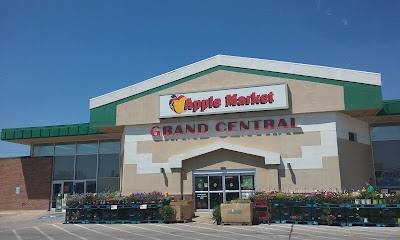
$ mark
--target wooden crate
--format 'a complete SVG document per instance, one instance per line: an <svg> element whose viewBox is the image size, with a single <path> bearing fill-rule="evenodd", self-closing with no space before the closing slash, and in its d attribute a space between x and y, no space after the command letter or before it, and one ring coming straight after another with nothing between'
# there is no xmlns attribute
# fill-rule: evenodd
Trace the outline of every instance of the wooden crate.
<svg viewBox="0 0 400 240"><path fill-rule="evenodd" d="M177 221L179 221L188 222L192 220L192 216L191 207L190 205L176 205L174 206L170 206L175 210L176 220Z"/></svg>
<svg viewBox="0 0 400 240"><path fill-rule="evenodd" d="M250 225L252 224L253 216L253 203L231 203L227 204L221 204L221 224L246 224Z"/></svg>
<svg viewBox="0 0 400 240"><path fill-rule="evenodd" d="M184 211L189 211L191 215L191 217L194 217L195 209L194 200L182 200L178 201L170 202L170 206L174 207L175 206L187 206L188 208L189 209Z"/></svg>

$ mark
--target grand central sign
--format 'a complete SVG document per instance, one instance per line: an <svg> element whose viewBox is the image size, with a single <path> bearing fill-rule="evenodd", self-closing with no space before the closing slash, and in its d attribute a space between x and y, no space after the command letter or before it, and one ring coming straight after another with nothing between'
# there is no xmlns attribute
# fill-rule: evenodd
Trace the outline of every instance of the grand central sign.
<svg viewBox="0 0 400 240"><path fill-rule="evenodd" d="M209 91L186 93L178 93L159 96L159 102L160 118L165 118L191 116L202 115L254 111L284 109L288 109L288 97L287 84L281 84L249 87L241 88L237 88Z"/></svg>

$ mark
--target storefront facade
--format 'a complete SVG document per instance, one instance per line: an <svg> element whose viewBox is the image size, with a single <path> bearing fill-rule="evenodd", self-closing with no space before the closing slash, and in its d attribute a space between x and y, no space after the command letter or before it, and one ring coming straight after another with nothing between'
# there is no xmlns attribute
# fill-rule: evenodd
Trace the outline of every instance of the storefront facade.
<svg viewBox="0 0 400 240"><path fill-rule="evenodd" d="M329 190L360 189L368 178L375 180L375 174L370 131L372 126L400 125L400 112L396 101L382 102L380 74L265 60L218 55L128 87L90 100L90 124L15 129L4 129L1 136L3 140L32 145L32 158L48 156L53 158L51 186L51 196L61 191L78 192L100 192L113 189L125 193L157 191L166 192L178 198L195 198L197 210L208 210L217 204L231 199L248 197L256 190L296 191L309 192L316 190Z"/></svg>

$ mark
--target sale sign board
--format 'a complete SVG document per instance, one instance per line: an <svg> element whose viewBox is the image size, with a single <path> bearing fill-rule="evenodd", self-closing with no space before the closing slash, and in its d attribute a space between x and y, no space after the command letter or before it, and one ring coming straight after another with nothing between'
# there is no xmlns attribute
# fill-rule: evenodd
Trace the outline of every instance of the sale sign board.
<svg viewBox="0 0 400 240"><path fill-rule="evenodd" d="M175 93L159 96L159 100L160 118L180 117L201 115L218 114L240 112L269 110L284 109L288 109L288 95L287 84L283 83L284 84L269 85L227 89L186 93Z"/></svg>

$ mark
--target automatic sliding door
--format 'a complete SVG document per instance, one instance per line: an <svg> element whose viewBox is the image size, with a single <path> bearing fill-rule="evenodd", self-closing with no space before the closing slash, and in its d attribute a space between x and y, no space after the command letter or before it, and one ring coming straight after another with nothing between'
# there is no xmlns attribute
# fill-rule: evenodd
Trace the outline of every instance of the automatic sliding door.
<svg viewBox="0 0 400 240"><path fill-rule="evenodd" d="M208 176L194 176L194 180L195 184L194 183L195 193L195 201L196 209L208 209Z"/></svg>
<svg viewBox="0 0 400 240"><path fill-rule="evenodd" d="M194 196L196 209L203 210L210 210L221 203L243 198L247 199L253 195L255 187L254 184L254 178L255 170L225 170L223 171L196 171L193 175L194 182L193 186L194 190Z"/></svg>
<svg viewBox="0 0 400 240"><path fill-rule="evenodd" d="M239 176L237 175L233 175L229 176L225 176L225 201L229 201L240 198L239 193Z"/></svg>

